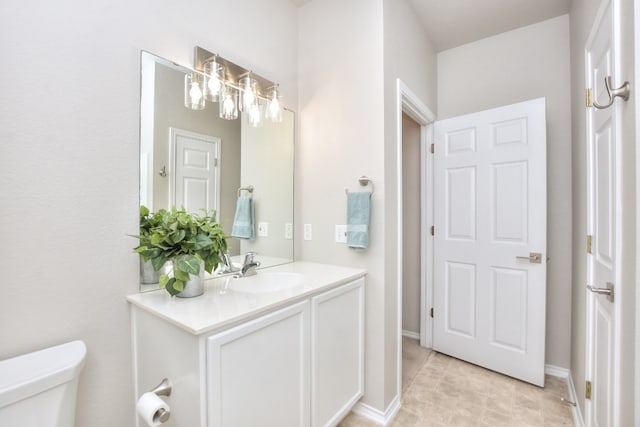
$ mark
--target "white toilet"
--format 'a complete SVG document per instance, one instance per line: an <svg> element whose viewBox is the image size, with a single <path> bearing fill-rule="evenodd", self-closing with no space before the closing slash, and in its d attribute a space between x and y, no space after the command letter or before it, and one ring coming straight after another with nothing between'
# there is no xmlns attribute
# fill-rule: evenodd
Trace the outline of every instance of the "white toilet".
<svg viewBox="0 0 640 427"><path fill-rule="evenodd" d="M9 359L0 361L0 427L73 427L74 423L78 378L83 367L87 350L83 341L75 341Z"/></svg>

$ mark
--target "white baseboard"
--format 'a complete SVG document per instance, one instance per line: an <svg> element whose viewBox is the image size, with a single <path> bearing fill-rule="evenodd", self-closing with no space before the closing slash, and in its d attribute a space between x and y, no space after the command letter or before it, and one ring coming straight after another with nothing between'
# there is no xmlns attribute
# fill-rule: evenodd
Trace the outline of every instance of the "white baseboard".
<svg viewBox="0 0 640 427"><path fill-rule="evenodd" d="M352 412L367 418L375 422L380 425L385 426L389 425L400 409L400 400L398 396L396 396L387 409L383 412L361 402L359 402L353 407Z"/></svg>
<svg viewBox="0 0 640 427"><path fill-rule="evenodd" d="M409 338L414 339L420 340L420 334L415 332L406 330L402 330L402 336Z"/></svg>
<svg viewBox="0 0 640 427"><path fill-rule="evenodd" d="M545 374L565 379L567 385L568 393L568 401L575 402L576 406L572 406L572 414L575 427L584 427L584 422L577 397L575 387L570 370L552 365L545 365Z"/></svg>

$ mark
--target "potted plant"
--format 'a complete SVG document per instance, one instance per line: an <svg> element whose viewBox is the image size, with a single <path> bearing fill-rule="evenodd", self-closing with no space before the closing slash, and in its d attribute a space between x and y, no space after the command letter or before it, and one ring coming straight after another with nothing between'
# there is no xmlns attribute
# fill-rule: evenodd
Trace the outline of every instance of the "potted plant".
<svg viewBox="0 0 640 427"><path fill-rule="evenodd" d="M139 237L139 247L150 247L150 239L151 229L156 226L158 217L151 215L149 210L146 206L142 205L140 206L139 227L139 235L134 237ZM141 284L158 284L160 275L164 273L164 265L157 269L154 268L151 260L142 253L140 253L140 280Z"/></svg>
<svg viewBox="0 0 640 427"><path fill-rule="evenodd" d="M211 273L222 261L222 256L227 250L226 236L220 225L215 219L215 215L199 215L187 213L183 208L179 210L174 207L169 211L162 209L152 214L147 214L149 226L148 234L144 235L141 229L140 244L134 250L146 260L150 260L155 270L160 270L168 260L173 263L172 274L162 274L159 279L160 287L164 287L172 296L187 297L202 295L204 288L203 283L204 271Z"/></svg>

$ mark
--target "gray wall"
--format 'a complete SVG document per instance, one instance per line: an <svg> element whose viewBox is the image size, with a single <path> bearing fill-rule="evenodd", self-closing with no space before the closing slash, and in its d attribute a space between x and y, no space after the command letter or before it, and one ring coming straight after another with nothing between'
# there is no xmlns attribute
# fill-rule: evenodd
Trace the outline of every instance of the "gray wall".
<svg viewBox="0 0 640 427"><path fill-rule="evenodd" d="M438 118L445 118L540 97L547 97L547 200L548 204L547 225L547 256L551 258L547 268L546 364L570 368L571 300L571 141L569 15L559 17L438 53Z"/></svg>

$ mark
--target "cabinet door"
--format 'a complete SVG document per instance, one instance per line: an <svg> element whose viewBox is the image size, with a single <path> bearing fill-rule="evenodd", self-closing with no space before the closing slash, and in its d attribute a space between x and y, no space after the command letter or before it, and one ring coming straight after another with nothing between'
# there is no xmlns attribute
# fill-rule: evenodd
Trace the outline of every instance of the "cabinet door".
<svg viewBox="0 0 640 427"><path fill-rule="evenodd" d="M305 301L275 312L207 338L208 427L282 426L300 427L309 425L309 368L308 321L309 303Z"/></svg>
<svg viewBox="0 0 640 427"><path fill-rule="evenodd" d="M336 425L350 410L363 395L364 335L364 278L352 282L312 298L312 366L311 370L312 382L312 405L311 410L313 427Z"/></svg>

